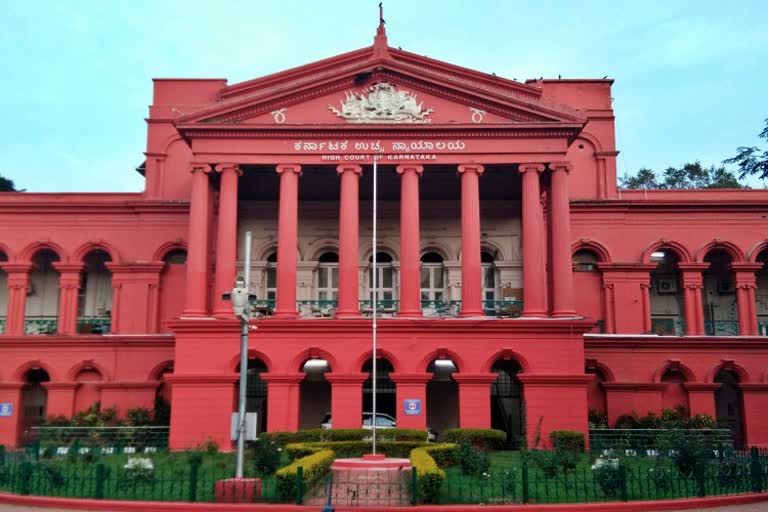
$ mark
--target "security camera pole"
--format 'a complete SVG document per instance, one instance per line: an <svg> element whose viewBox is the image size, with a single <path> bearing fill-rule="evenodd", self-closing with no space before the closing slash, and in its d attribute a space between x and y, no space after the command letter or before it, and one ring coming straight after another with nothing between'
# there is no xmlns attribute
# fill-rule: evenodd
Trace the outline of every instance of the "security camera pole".
<svg viewBox="0 0 768 512"><path fill-rule="evenodd" d="M235 286L231 292L223 295L224 300L231 300L235 316L239 318L241 323L240 373L238 419L239 425L237 441L236 464L236 478L243 478L244 455L246 427L246 397L248 354L248 338L250 314L250 301L252 297L249 293L251 254L251 232L247 230L245 234L244 251L244 276L238 276L235 281Z"/></svg>

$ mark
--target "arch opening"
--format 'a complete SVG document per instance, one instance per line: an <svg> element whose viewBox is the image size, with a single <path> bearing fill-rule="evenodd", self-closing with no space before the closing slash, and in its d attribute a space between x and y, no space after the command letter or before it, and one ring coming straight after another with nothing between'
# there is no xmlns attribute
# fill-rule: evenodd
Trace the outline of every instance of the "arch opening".
<svg viewBox="0 0 768 512"><path fill-rule="evenodd" d="M756 273L756 283L757 287L755 292L756 310L758 321L758 334L764 336L768 336L768 247L760 252L756 258L756 262L760 263L764 266Z"/></svg>
<svg viewBox="0 0 768 512"><path fill-rule="evenodd" d="M330 422L331 400L331 384L324 376L332 370L328 360L316 358L306 360L301 366L302 371L306 374L300 385L300 398L299 429L319 428L323 423Z"/></svg>
<svg viewBox="0 0 768 512"><path fill-rule="evenodd" d="M662 405L663 409L671 409L683 412L687 417L689 409L689 402L688 393L684 386L688 380L682 371L670 368L664 372L660 380L665 386L662 392Z"/></svg>
<svg viewBox="0 0 768 512"><path fill-rule="evenodd" d="M22 442L31 441L32 435L31 428L40 426L47 413L47 406L48 394L46 389L43 384L51 380L47 371L41 368L32 368L25 372L23 379L24 385L22 389L21 403L22 415Z"/></svg>
<svg viewBox="0 0 768 512"><path fill-rule="evenodd" d="M4 334L7 315L8 299L8 274L0 267L0 334ZM8 256L4 251L0 250L0 262L8 262Z"/></svg>
<svg viewBox="0 0 768 512"><path fill-rule="evenodd" d="M577 313L586 318L592 319L597 323L596 332L604 332L604 323L602 277L597 265L600 261L600 257L591 249L580 249L573 254L572 259L574 288L580 291L577 303Z"/></svg>
<svg viewBox="0 0 768 512"><path fill-rule="evenodd" d="M33 254L32 261L33 268L30 277L30 283L27 292L25 311L25 335L57 334L58 326L59 278L59 274L54 267L54 263L60 260L57 253L49 249L42 249Z"/></svg>
<svg viewBox="0 0 768 512"><path fill-rule="evenodd" d="M739 386L739 377L735 371L726 369L722 369L715 375L714 382L719 383L720 387L715 392L715 401L716 419L718 428L728 429L731 433L734 443L734 447L739 449L744 447L743 399L742 392Z"/></svg>
<svg viewBox="0 0 768 512"><path fill-rule="evenodd" d="M249 358L247 366L246 401L246 413L256 413L258 426L257 429L259 433L265 432L267 427L268 395L268 387L266 382L262 379L262 375L268 372L267 366L261 359L255 358ZM239 394L239 379L234 386L233 412L238 412ZM236 368L236 372L240 374L240 364Z"/></svg>
<svg viewBox="0 0 768 512"><path fill-rule="evenodd" d="M660 335L670 335L681 336L685 333L684 320L684 295L682 291L682 282L678 264L680 260L675 251L665 248L660 248L653 252L650 257L651 263L656 263L656 268L651 271L649 296L651 309L651 332Z"/></svg>
<svg viewBox="0 0 768 512"><path fill-rule="evenodd" d="M166 253L163 259L164 265L160 278L160 312L159 310L160 326L157 328L162 332L170 332L170 330L165 326L166 322L180 317L182 313L184 305L182 300L178 300L186 294L186 272L187 252L185 249L177 248Z"/></svg>
<svg viewBox="0 0 768 512"><path fill-rule="evenodd" d="M446 284L444 262L443 258L438 252L430 251L422 255L420 261L420 283L422 312L424 316L440 316L445 309L446 289Z"/></svg>
<svg viewBox="0 0 768 512"><path fill-rule="evenodd" d="M433 360L427 367L427 372L432 374L432 378L426 383L426 410L427 427L437 434L451 428L457 428L459 424L459 407L458 384L453 378L454 373L458 372L458 367L452 359L438 359Z"/></svg>
<svg viewBox="0 0 768 512"><path fill-rule="evenodd" d="M78 294L78 333L85 334L105 334L110 332L113 294L112 285L112 275L106 264L112 260L110 256L106 251L99 249L87 253L83 259L84 265L80 280L80 288Z"/></svg>
<svg viewBox="0 0 768 512"><path fill-rule="evenodd" d="M385 358L377 358L376 398L377 406L377 415L381 413L390 416L393 422L396 417L396 384L391 380L390 375L394 370L393 365ZM363 384L362 393L363 413L373 412L373 378L372 374L373 366L373 358L366 360L362 367L362 371L369 376Z"/></svg>
<svg viewBox="0 0 768 512"><path fill-rule="evenodd" d="M523 386L517 376L523 369L518 362L511 359L499 359L492 366L490 371L497 374L497 379L492 383L490 396L491 404L491 428L504 431L507 435L506 448L511 449L518 448L523 431L523 412L524 403Z"/></svg>
<svg viewBox="0 0 768 512"><path fill-rule="evenodd" d="M732 259L730 254L725 249L714 249L705 256L704 261L711 264L703 273L704 298L703 305L703 314L706 334L718 336L736 336L739 332L737 304L737 299L735 291L735 280L731 267Z"/></svg>

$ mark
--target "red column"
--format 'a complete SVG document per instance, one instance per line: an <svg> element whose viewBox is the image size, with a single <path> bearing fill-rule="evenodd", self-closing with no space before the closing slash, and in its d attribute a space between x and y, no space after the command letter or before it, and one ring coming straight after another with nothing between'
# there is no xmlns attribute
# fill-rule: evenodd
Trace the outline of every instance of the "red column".
<svg viewBox="0 0 768 512"><path fill-rule="evenodd" d="M642 332L646 334L651 332L652 328L650 297L650 282L641 282L640 285L641 290L643 322L642 327Z"/></svg>
<svg viewBox="0 0 768 512"><path fill-rule="evenodd" d="M8 302L7 306L5 334L11 336L20 336L24 335L25 327L25 314L27 293L30 283L30 272L33 267L29 264L19 264L3 263L2 268L8 273Z"/></svg>
<svg viewBox="0 0 768 512"><path fill-rule="evenodd" d="M300 383L305 377L306 373L297 373L277 374L269 372L261 375L262 380L266 381L268 386L267 417L267 432L288 431L297 431L299 426L299 417Z"/></svg>
<svg viewBox="0 0 768 512"><path fill-rule="evenodd" d="M214 301L214 316L222 318L234 317L231 302L222 299L222 295L233 288L236 270L237 248L237 216L238 178L242 173L237 164L225 163L216 166L216 171L221 174L218 220Z"/></svg>
<svg viewBox="0 0 768 512"><path fill-rule="evenodd" d="M81 272L84 265L78 264L68 264L54 261L53 266L60 274L59 279L60 296L58 306L57 333L64 335L77 335L78 296L81 282Z"/></svg>
<svg viewBox="0 0 768 512"><path fill-rule="evenodd" d="M615 333L614 301L614 283L604 281L602 286L603 292L603 302L604 324L604 334L611 334Z"/></svg>
<svg viewBox="0 0 768 512"><path fill-rule="evenodd" d="M423 167L419 165L405 164L397 166L397 172L401 177L400 242L400 298L398 316L403 317L418 317L422 316L420 304L420 225L419 178L423 172Z"/></svg>
<svg viewBox="0 0 768 512"><path fill-rule="evenodd" d="M209 440L216 442L222 451L230 451L232 445L230 436L233 390L237 376L233 374L226 375L216 374L193 374L189 375L171 375L166 378L173 388L172 398L169 449L176 450L192 449ZM115 400L106 389L112 386L104 386L102 390L102 396L108 402L125 404L126 400Z"/></svg>
<svg viewBox="0 0 768 512"><path fill-rule="evenodd" d="M491 424L490 396L492 383L496 381L498 375L494 373L487 373L469 374L455 373L451 376L458 383L459 393L459 428L490 428Z"/></svg>
<svg viewBox="0 0 768 512"><path fill-rule="evenodd" d="M461 214L462 236L462 299L461 316L483 316L482 299L481 235L480 228L479 177L484 171L483 166L478 164L458 165L458 171L461 176Z"/></svg>
<svg viewBox="0 0 768 512"><path fill-rule="evenodd" d="M398 428L404 428L424 430L429 427L427 424L427 411L426 388L427 384L432 378L432 373L391 373L390 378L396 385L396 419ZM420 414L406 414L405 409L405 400L421 400L421 410Z"/></svg>
<svg viewBox="0 0 768 512"><path fill-rule="evenodd" d="M758 335L758 328L755 301L756 277L756 272L762 269L762 264L758 263L732 263L731 268L734 274L736 289L737 307L738 311L739 331L739 335Z"/></svg>
<svg viewBox="0 0 768 512"><path fill-rule="evenodd" d="M546 256L544 241L544 228L543 215L540 197L539 176L545 167L538 163L519 164L519 171L522 176L522 234L523 268L523 316L532 317L546 317L546 272L545 268Z"/></svg>
<svg viewBox="0 0 768 512"><path fill-rule="evenodd" d="M326 380L331 383L331 412L333 429L360 429L362 425L362 385L368 377L367 373L331 373L325 375Z"/></svg>
<svg viewBox="0 0 768 512"><path fill-rule="evenodd" d="M208 257L208 215L210 199L210 192L208 175L211 170L210 164L192 163L191 170L193 177L190 203L189 230L189 243L187 261L186 298L183 316L190 317L202 317L207 316Z"/></svg>
<svg viewBox="0 0 768 512"><path fill-rule="evenodd" d="M709 263L679 263L678 266L682 274L682 281L684 293L685 335L705 335L702 298L703 280L702 273L709 265Z"/></svg>
<svg viewBox="0 0 768 512"><path fill-rule="evenodd" d="M362 166L346 164L337 166L337 172L340 177L340 214L339 237L339 277L338 300L336 318L360 317L360 312L358 298L359 286L359 177L362 171Z"/></svg>
<svg viewBox="0 0 768 512"><path fill-rule="evenodd" d="M298 316L296 305L296 282L298 239L298 179L302 173L300 165L290 164L288 165L278 165L276 170L280 177L280 190L278 220L278 230L276 310L272 318L294 318Z"/></svg>
<svg viewBox="0 0 768 512"><path fill-rule="evenodd" d="M551 172L551 211L550 220L552 247L552 284L553 288L552 301L552 317L572 317L576 315L574 304L570 227L570 202L568 177L572 167L568 162L554 162L549 165Z"/></svg>

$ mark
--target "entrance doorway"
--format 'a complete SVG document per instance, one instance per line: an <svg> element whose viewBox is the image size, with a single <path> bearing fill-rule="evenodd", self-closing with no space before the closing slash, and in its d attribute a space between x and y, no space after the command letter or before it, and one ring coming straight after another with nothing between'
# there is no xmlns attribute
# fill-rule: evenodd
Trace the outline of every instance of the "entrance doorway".
<svg viewBox="0 0 768 512"><path fill-rule="evenodd" d="M432 379L427 383L426 390L427 416L427 427L438 435L448 429L459 427L458 385L451 376L459 370L451 359L436 359L428 366L427 372L432 373Z"/></svg>
<svg viewBox="0 0 768 512"><path fill-rule="evenodd" d="M331 413L331 386L324 375L331 370L327 361L323 359L310 359L301 366L306 376L300 384L300 402L299 429L320 428L325 417Z"/></svg>
<svg viewBox="0 0 768 512"><path fill-rule="evenodd" d="M267 368L264 362L256 358L248 359L246 391L246 413L257 413L258 429L258 433L265 432L267 427L267 406L268 392L266 382L262 380L261 375L267 372ZM235 388L234 409L236 412L238 406L239 388L239 378ZM237 370L239 374L240 367L238 365Z"/></svg>
<svg viewBox="0 0 768 512"><path fill-rule="evenodd" d="M376 395L377 401L377 413L383 413L396 418L396 388L395 383L391 380L390 375L394 370L390 362L386 359L382 358L377 358L377 391ZM363 385L363 412L372 412L373 406L373 383L372 374L373 360L369 359L362 367L362 371L368 374L368 378Z"/></svg>
<svg viewBox="0 0 768 512"><path fill-rule="evenodd" d="M738 377L732 370L720 370L714 380L722 385L715 392L715 402L716 416L718 428L729 429L731 433L735 448L740 449L744 447L743 410L743 399Z"/></svg>
<svg viewBox="0 0 768 512"><path fill-rule="evenodd" d="M491 428L504 431L507 435L506 448L511 449L518 449L523 431L523 392L522 385L516 375L523 370L514 360L499 360L492 366L491 371L497 374L497 378L491 388Z"/></svg>
<svg viewBox="0 0 768 512"><path fill-rule="evenodd" d="M24 445L31 440L31 428L40 426L46 414L47 406L47 391L42 383L50 381L50 377L44 369L38 368L33 368L26 372L24 379L25 384L22 391L22 408L23 412L22 425L22 432Z"/></svg>

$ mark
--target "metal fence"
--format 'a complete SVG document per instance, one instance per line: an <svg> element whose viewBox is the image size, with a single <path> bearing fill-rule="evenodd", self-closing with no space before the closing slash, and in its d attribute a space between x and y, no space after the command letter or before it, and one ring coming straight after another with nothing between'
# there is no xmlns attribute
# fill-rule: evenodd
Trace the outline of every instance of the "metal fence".
<svg viewBox="0 0 768 512"><path fill-rule="evenodd" d="M711 441L714 445L728 448L732 446L732 436L729 429L589 429L590 448L593 453L601 453L607 450L618 450L622 455L639 456L657 456L659 447L670 440L680 436L687 437L696 436Z"/></svg>
<svg viewBox="0 0 768 512"><path fill-rule="evenodd" d="M168 446L169 432L169 426L143 426L141 427L33 427L30 431L29 441L40 448L48 450L54 450L60 455L65 455L70 449L91 451L95 450L103 454L113 454L151 452L166 450Z"/></svg>

